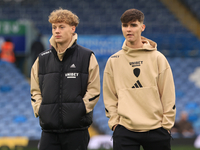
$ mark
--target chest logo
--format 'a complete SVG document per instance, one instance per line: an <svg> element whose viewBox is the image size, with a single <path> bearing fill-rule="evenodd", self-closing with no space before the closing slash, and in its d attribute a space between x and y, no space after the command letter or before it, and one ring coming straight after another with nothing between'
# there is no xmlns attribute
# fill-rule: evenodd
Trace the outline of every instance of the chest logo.
<svg viewBox="0 0 200 150"><path fill-rule="evenodd" d="M137 61L133 62L129 62L129 63L132 67L141 66L142 63L143 65L143 61Z"/></svg>
<svg viewBox="0 0 200 150"><path fill-rule="evenodd" d="M69 67L72 68L76 68L75 64L73 64Z"/></svg>
<svg viewBox="0 0 200 150"><path fill-rule="evenodd" d="M65 77L70 78L74 78L78 77L79 73L65 73Z"/></svg>
<svg viewBox="0 0 200 150"><path fill-rule="evenodd" d="M111 56L111 58L119 58L119 55L113 55L115 56Z"/></svg>
<svg viewBox="0 0 200 150"><path fill-rule="evenodd" d="M47 54L51 53L51 50L44 52L40 55L43 56Z"/></svg>

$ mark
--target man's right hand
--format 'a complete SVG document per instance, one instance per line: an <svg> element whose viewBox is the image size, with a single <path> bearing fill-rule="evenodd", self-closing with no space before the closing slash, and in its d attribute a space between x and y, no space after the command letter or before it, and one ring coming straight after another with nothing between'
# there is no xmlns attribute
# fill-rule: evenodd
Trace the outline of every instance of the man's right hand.
<svg viewBox="0 0 200 150"><path fill-rule="evenodd" d="M113 132L118 124L117 124L115 125L114 125L112 129L113 129Z"/></svg>

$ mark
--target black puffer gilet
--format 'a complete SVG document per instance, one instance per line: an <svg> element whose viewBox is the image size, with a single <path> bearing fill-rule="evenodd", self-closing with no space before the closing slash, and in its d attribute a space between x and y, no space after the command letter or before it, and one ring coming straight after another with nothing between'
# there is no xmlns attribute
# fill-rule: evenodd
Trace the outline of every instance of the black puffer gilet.
<svg viewBox="0 0 200 150"><path fill-rule="evenodd" d="M56 51L53 47L49 50L44 52L39 55L39 84L42 95L42 102L39 111L39 115L40 123L42 130L50 132L64 132L74 130L87 129L92 122L92 112L86 115L86 110L83 98L85 94L87 89L88 79L88 72L90 57L93 52L75 43L71 47L67 49L61 62L59 59Z"/></svg>

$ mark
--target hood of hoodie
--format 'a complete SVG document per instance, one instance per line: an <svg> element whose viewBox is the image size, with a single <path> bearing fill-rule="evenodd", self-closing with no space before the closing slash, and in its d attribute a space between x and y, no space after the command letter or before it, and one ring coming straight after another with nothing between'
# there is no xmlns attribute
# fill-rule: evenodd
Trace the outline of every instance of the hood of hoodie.
<svg viewBox="0 0 200 150"><path fill-rule="evenodd" d="M143 50L156 51L157 49L157 43L153 41L142 36L141 37L143 45L143 47L141 48L131 48L126 45L126 39L124 42L122 48L126 54L129 54L134 53L138 51L145 51Z"/></svg>
<svg viewBox="0 0 200 150"><path fill-rule="evenodd" d="M62 62L62 60L64 56L64 54L67 49L73 45L73 43L77 41L78 37L77 33L74 33L74 34L70 43L66 49L66 50L62 52L59 52L57 48L57 45L53 36L51 37L49 41L51 46L53 46L57 52L58 57Z"/></svg>

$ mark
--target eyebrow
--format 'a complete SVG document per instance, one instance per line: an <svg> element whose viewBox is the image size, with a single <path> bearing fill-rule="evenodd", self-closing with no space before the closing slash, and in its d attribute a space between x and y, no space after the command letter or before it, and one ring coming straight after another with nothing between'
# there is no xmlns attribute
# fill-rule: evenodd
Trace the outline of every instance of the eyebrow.
<svg viewBox="0 0 200 150"><path fill-rule="evenodd" d="M139 25L136 23L130 23L131 26L132 25ZM129 23L122 23L122 25L128 25Z"/></svg>
<svg viewBox="0 0 200 150"><path fill-rule="evenodd" d="M58 27L56 26L60 27L61 26L65 26L62 24L60 25L52 25L52 27Z"/></svg>
<svg viewBox="0 0 200 150"><path fill-rule="evenodd" d="M131 23L131 25L139 25L136 23Z"/></svg>

